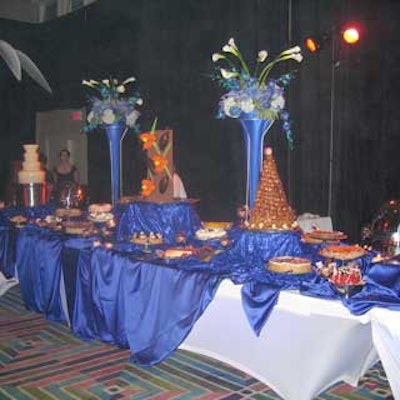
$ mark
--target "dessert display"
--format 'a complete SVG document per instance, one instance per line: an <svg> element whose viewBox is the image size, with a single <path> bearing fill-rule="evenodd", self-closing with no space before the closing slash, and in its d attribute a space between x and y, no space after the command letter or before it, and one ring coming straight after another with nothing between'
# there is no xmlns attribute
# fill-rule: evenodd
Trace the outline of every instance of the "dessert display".
<svg viewBox="0 0 400 400"><path fill-rule="evenodd" d="M138 232L140 233L134 233L130 241L134 243L135 244L148 246L146 245L159 245L163 243L163 238L161 234L157 233L151 232L147 234L143 232Z"/></svg>
<svg viewBox="0 0 400 400"><path fill-rule="evenodd" d="M18 172L18 180L20 184L40 184L45 182L45 172L42 168L39 160L38 147L40 147L36 144L24 144L23 147L25 151L24 158L22 165L22 170Z"/></svg>
<svg viewBox="0 0 400 400"><path fill-rule="evenodd" d="M254 207L250 212L250 216L247 227L252 230L259 230L263 231L276 230L288 230L295 229L298 225L296 221L296 216L292 208L288 203L284 189L280 178L278 172L271 148L267 148L265 152L266 157L264 163Z"/></svg>
<svg viewBox="0 0 400 400"><path fill-rule="evenodd" d="M55 212L55 216L60 218L64 218L77 217L81 216L82 212L80 209L74 208L57 208Z"/></svg>
<svg viewBox="0 0 400 400"><path fill-rule="evenodd" d="M65 232L69 234L84 235L89 235L92 233L93 229L93 225L91 222L87 221L67 221L63 223L63 224Z"/></svg>
<svg viewBox="0 0 400 400"><path fill-rule="evenodd" d="M27 222L27 218L21 215L17 215L10 218L10 221L18 226L23 224Z"/></svg>
<svg viewBox="0 0 400 400"><path fill-rule="evenodd" d="M347 239L347 235L340 231L329 231L316 229L305 234L303 235L306 237L310 240L311 239L319 240L321 242L329 241L334 242L336 242Z"/></svg>
<svg viewBox="0 0 400 400"><path fill-rule="evenodd" d="M296 274L304 274L312 272L312 267L310 259L305 258L289 256L281 256L270 259L267 265L267 270L279 273Z"/></svg>
<svg viewBox="0 0 400 400"><path fill-rule="evenodd" d="M49 228L55 230L61 230L62 228L62 224L61 226L62 219L53 215L47 215L45 218L41 219L36 219L36 224L40 227Z"/></svg>
<svg viewBox="0 0 400 400"><path fill-rule="evenodd" d="M363 256L367 253L361 246L357 245L332 245L320 250L320 254L324 257L329 258L340 260L350 260L358 258Z"/></svg>
<svg viewBox="0 0 400 400"><path fill-rule="evenodd" d="M190 245L183 247L172 247L165 250L157 250L156 253L159 257L167 260L172 259L179 259L188 257L193 256L199 259L204 262L208 262L213 256L219 252L219 251L209 246L194 247Z"/></svg>
<svg viewBox="0 0 400 400"><path fill-rule="evenodd" d="M356 261L352 261L344 266L338 267L335 262L322 265L318 266L318 273L322 276L326 278L330 283L334 285L336 291L340 294L348 297L358 292L362 289L366 282L363 279L360 266Z"/></svg>
<svg viewBox="0 0 400 400"><path fill-rule="evenodd" d="M225 229L219 228L200 228L202 229L198 229L195 233L195 236L197 239L205 241L206 240L219 239L225 236L227 232L226 231Z"/></svg>
<svg viewBox="0 0 400 400"><path fill-rule="evenodd" d="M205 221L204 220L203 225L205 228L216 229L227 229L231 228L232 224L231 222L227 222L209 221Z"/></svg>
<svg viewBox="0 0 400 400"><path fill-rule="evenodd" d="M89 214L101 214L110 213L112 209L112 205L108 203L95 203L90 205L89 204L88 210Z"/></svg>
<svg viewBox="0 0 400 400"><path fill-rule="evenodd" d="M88 209L89 214L88 219L94 222L99 222L97 223L105 222L113 220L114 216L111 212L112 208L112 205L108 203L97 203L95 204L91 204Z"/></svg>
<svg viewBox="0 0 400 400"><path fill-rule="evenodd" d="M160 254L161 257L167 259L181 258L191 256L193 253L193 249L189 247L185 248L169 248L164 251Z"/></svg>

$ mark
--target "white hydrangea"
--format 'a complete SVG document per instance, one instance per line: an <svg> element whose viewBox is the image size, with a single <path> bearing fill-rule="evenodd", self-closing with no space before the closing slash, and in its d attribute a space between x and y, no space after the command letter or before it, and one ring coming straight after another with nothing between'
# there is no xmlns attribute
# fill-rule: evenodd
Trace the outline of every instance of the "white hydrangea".
<svg viewBox="0 0 400 400"><path fill-rule="evenodd" d="M242 111L246 113L250 113L254 111L255 106L252 99L250 97L246 97L240 100L240 107Z"/></svg>
<svg viewBox="0 0 400 400"><path fill-rule="evenodd" d="M126 121L126 125L130 127L133 127L135 124L140 114L137 110L135 110L128 115L127 114Z"/></svg>
<svg viewBox="0 0 400 400"><path fill-rule="evenodd" d="M232 117L234 117L233 116L230 111L231 108L237 106L235 99L233 97L229 97L224 100L223 105L224 113L229 116Z"/></svg>
<svg viewBox="0 0 400 400"><path fill-rule="evenodd" d="M114 123L116 118L115 117L114 111L111 109L105 109L102 114L101 116L101 120L105 123L107 124L111 124Z"/></svg>
<svg viewBox="0 0 400 400"><path fill-rule="evenodd" d="M272 100L271 101L271 106L272 108L277 110L281 110L284 108L285 104L285 100L283 96L278 96Z"/></svg>

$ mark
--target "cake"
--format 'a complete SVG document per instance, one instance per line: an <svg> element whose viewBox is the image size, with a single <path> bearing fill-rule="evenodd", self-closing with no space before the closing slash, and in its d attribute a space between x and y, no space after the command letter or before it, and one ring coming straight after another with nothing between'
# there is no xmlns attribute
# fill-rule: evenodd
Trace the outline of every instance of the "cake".
<svg viewBox="0 0 400 400"><path fill-rule="evenodd" d="M103 213L110 213L112 209L112 205L108 203L95 203L90 205L89 206L88 211L90 214Z"/></svg>
<svg viewBox="0 0 400 400"><path fill-rule="evenodd" d="M138 232L140 233L134 233L134 234L131 240L133 243L141 245L158 245L163 243L163 238L161 234L157 233L151 232L147 234L143 232Z"/></svg>
<svg viewBox="0 0 400 400"><path fill-rule="evenodd" d="M290 230L297 227L296 216L293 210L289 204L277 169L271 148L267 148L265 152L265 158L261 175L260 182L254 206L250 212L250 216L247 227L252 230L259 230L263 231L276 230Z"/></svg>
<svg viewBox="0 0 400 400"><path fill-rule="evenodd" d="M277 257L270 259L267 265L267 269L274 272L280 273L299 274L303 274L312 272L312 268L310 259L297 257L289 256L280 256L282 257Z"/></svg>
<svg viewBox="0 0 400 400"><path fill-rule="evenodd" d="M193 255L193 250L189 248L167 248L163 253L163 258L167 259L178 258L187 257Z"/></svg>
<svg viewBox="0 0 400 400"><path fill-rule="evenodd" d="M93 228L93 224L89 222L85 221L68 221L63 224L65 232L69 234L74 234L81 235L90 234Z"/></svg>
<svg viewBox="0 0 400 400"><path fill-rule="evenodd" d="M207 240L218 239L224 237L226 234L226 230L221 228L200 228L202 229L198 229L195 233L196 238L200 240Z"/></svg>
<svg viewBox="0 0 400 400"><path fill-rule="evenodd" d="M55 216L60 218L64 218L77 217L81 216L82 212L80 209L74 208L62 209L64 208L57 208L55 212Z"/></svg>
<svg viewBox="0 0 400 400"><path fill-rule="evenodd" d="M350 260L364 256L366 252L363 248L358 245L341 245L343 246L338 245L336 246L332 245L328 246L320 251L320 254L325 257L334 259L343 260Z"/></svg>
<svg viewBox="0 0 400 400"><path fill-rule="evenodd" d="M45 182L45 172L42 168L39 160L38 147L40 147L36 144L26 144L23 145L25 152L24 156L24 160L22 164L22 170L18 172L18 180L20 184L39 184Z"/></svg>

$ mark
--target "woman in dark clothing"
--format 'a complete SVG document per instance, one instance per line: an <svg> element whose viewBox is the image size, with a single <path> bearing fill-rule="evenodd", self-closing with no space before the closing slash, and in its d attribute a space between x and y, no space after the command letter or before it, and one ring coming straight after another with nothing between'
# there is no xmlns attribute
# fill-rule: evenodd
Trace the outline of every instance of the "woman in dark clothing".
<svg viewBox="0 0 400 400"><path fill-rule="evenodd" d="M57 166L53 170L53 174L55 186L55 198L59 199L62 192L67 186L71 187L77 185L79 182L79 173L77 168L71 163L70 158L70 152L66 149L62 149L59 154L60 156L60 160Z"/></svg>

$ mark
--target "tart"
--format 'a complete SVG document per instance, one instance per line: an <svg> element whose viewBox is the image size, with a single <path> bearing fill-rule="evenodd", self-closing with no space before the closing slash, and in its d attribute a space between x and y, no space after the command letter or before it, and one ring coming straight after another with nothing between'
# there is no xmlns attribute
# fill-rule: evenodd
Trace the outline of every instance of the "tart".
<svg viewBox="0 0 400 400"><path fill-rule="evenodd" d="M324 257L336 259L341 260L350 260L358 258L363 256L367 253L363 248L358 245L331 245L333 246L328 246L320 251L320 255Z"/></svg>
<svg viewBox="0 0 400 400"><path fill-rule="evenodd" d="M280 256L282 257L277 257L270 259L267 265L267 269L271 271L279 273L294 274L304 274L312 272L312 267L310 259L305 258L289 256Z"/></svg>

